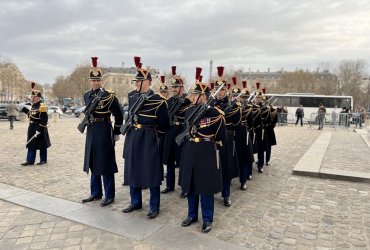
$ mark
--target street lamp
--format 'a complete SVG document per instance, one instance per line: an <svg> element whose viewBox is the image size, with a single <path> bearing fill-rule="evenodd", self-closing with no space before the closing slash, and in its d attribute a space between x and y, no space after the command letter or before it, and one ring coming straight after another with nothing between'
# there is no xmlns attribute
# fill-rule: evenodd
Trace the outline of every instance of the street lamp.
<svg viewBox="0 0 370 250"><path fill-rule="evenodd" d="M368 77L367 92L367 112L370 112L370 100L369 102L370 96L370 76Z"/></svg>

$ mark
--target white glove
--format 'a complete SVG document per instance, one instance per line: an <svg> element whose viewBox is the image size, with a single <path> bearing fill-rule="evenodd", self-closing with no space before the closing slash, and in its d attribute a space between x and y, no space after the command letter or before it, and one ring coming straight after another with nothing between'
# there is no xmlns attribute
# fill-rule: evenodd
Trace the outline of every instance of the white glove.
<svg viewBox="0 0 370 250"><path fill-rule="evenodd" d="M120 135L114 135L114 141L116 142L120 139Z"/></svg>
<svg viewBox="0 0 370 250"><path fill-rule="evenodd" d="M37 131L36 131L35 135L34 135L36 139L40 133L41 135L41 132Z"/></svg>

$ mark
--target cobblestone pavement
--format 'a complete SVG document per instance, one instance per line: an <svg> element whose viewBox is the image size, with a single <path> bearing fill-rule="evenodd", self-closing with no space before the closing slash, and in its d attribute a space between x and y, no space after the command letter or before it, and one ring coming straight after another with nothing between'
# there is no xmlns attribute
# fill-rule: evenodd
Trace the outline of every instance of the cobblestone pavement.
<svg viewBox="0 0 370 250"><path fill-rule="evenodd" d="M158 249L145 244L120 236L67 220L50 215L42 213L7 202L0 200L0 249L8 250L11 249L63 249L75 250L84 249L88 250L97 249Z"/></svg>
<svg viewBox="0 0 370 250"><path fill-rule="evenodd" d="M228 242L250 248L278 249L345 248L370 248L370 184L296 176L292 176L292 170L300 158L321 132L307 128L285 126L276 128L278 146L273 147L271 163L262 175L255 172L246 192L240 191L238 181L234 179L232 189L232 205L229 209L223 206L221 198L218 194L215 203L215 221L213 229L208 235ZM48 152L48 165L41 167L21 167L20 163L24 161L25 150L14 158L14 154L25 142L27 124L16 122L14 130L10 131L6 122L0 122L0 151L2 155L0 159L0 182L30 190L78 202L89 194L89 176L82 172L85 135L79 133L76 128L79 120L72 118L62 118L59 123L52 123L49 129L52 145ZM187 213L187 201L179 198L179 188L175 192L161 196L161 212L156 221L164 224L179 225ZM116 201L113 206L106 208L118 213L124 207L129 204L129 193L127 187L122 187L122 146L123 142L122 137L117 146L117 161L121 170L116 176ZM131 216L145 217L148 206L148 190L143 193L144 209ZM199 222L185 230L200 232ZM89 205L98 207L98 202ZM343 136L349 135L351 131L343 134Z"/></svg>

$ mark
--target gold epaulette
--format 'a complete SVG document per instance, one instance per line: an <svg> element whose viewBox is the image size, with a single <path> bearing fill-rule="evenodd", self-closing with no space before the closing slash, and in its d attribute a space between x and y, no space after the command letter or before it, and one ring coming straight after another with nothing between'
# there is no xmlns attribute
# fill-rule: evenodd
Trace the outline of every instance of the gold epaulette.
<svg viewBox="0 0 370 250"><path fill-rule="evenodd" d="M47 108L45 104L43 103L41 103L39 108L39 112L47 112Z"/></svg>
<svg viewBox="0 0 370 250"><path fill-rule="evenodd" d="M236 105L240 107L241 105L242 104L238 101L237 100Z"/></svg>
<svg viewBox="0 0 370 250"><path fill-rule="evenodd" d="M113 90L106 90L107 92L111 94L115 94Z"/></svg>
<svg viewBox="0 0 370 250"><path fill-rule="evenodd" d="M214 108L222 115L224 116L225 114L221 109L216 106Z"/></svg>

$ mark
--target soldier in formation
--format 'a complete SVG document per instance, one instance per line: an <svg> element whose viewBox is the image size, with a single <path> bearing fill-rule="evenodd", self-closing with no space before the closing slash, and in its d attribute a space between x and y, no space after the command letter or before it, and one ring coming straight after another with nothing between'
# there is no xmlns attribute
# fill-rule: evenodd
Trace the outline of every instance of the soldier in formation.
<svg viewBox="0 0 370 250"><path fill-rule="evenodd" d="M135 83L136 89L128 94L129 108L128 120L125 124L131 124L126 132L121 130L126 134L123 155L125 161L124 166L124 184L130 186L130 194L131 200L129 206L122 210L125 213L129 213L142 208L142 188L150 188L150 207L146 217L153 220L159 214L160 206L160 187L163 177L163 168L162 170L158 133L167 131L170 124L170 120L166 101L150 89L152 78L150 71L142 67L140 56L134 58L137 71L135 78Z"/></svg>
<svg viewBox="0 0 370 250"><path fill-rule="evenodd" d="M123 115L118 101L113 92L104 89L102 79L102 71L97 65L97 57L92 57L92 67L89 74L89 81L91 89L84 94L84 99L86 106L85 115L88 120L86 136L84 164L83 170L87 173L91 170L90 189L90 196L82 200L82 203L90 202L102 199L103 193L102 184L103 179L104 191L104 198L100 204L103 207L112 204L115 198L115 181L114 174L118 172L115 156L115 143L119 140L120 130L123 120ZM114 127L112 127L111 114L115 119ZM88 111L91 107L91 113L87 113ZM96 102L96 107L92 107Z"/></svg>
<svg viewBox="0 0 370 250"><path fill-rule="evenodd" d="M167 167L166 184L166 188L162 190L161 194L165 194L175 190L175 169L178 168L181 161L181 145L178 145L175 141L175 139L179 133L183 131L184 128L185 110L192 106L192 104L185 92L183 79L176 73L176 66L172 66L172 72L171 87L172 95L167 102L169 111L171 126L166 133L164 141L163 164ZM186 198L186 192L181 192L180 198Z"/></svg>
<svg viewBox="0 0 370 250"><path fill-rule="evenodd" d="M222 190L222 173L218 151L226 144L226 129L224 117L222 111L216 107L214 108L206 102L209 100L211 92L209 88L205 83L199 82L200 70L198 67L196 75L196 82L190 92L190 96L193 106L185 111L185 119L188 119L199 114L199 118L191 124L191 127L185 127L187 135L183 142L182 155L180 166L180 184L182 188L188 195L188 215L181 225L185 228L198 220L198 208L200 199L203 223L202 228L202 233L207 233L212 230L212 226L214 211L214 195ZM203 110L196 112L202 106Z"/></svg>
<svg viewBox="0 0 370 250"><path fill-rule="evenodd" d="M226 89L230 89L231 85L226 83L222 78L224 67L221 66L217 67L218 71L218 79L214 86L216 91L220 88L217 94L217 100L215 106L224 112L225 124L226 124L227 132L226 140L224 145L220 151L221 159L222 177L223 183L222 196L224 201L224 205L228 207L231 206L231 201L230 197L231 193L231 183L232 179L239 176L239 170L237 152L235 144L235 136L239 126L241 122L241 111L240 106L238 102L230 102L227 93Z"/></svg>

